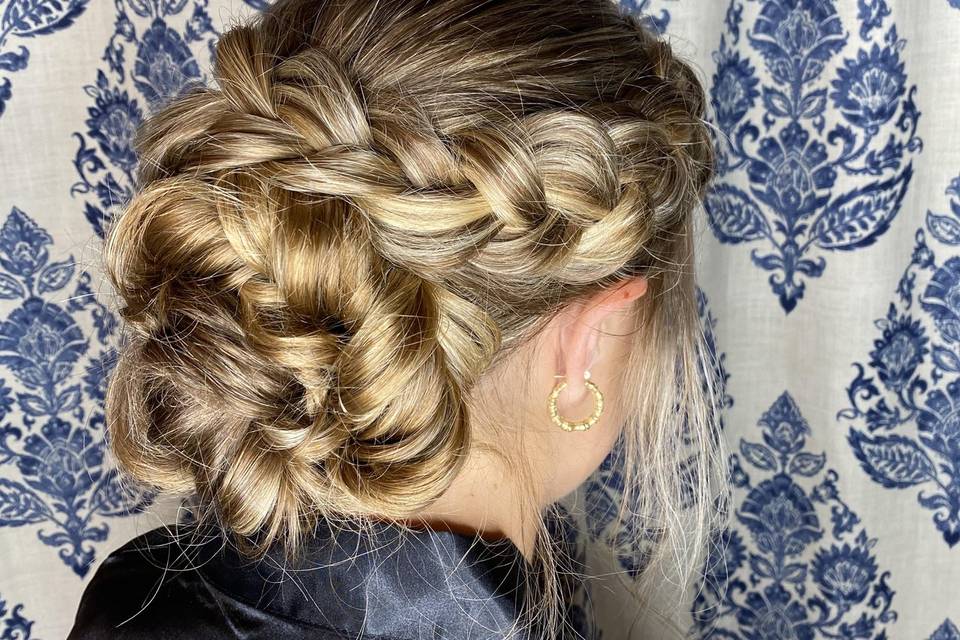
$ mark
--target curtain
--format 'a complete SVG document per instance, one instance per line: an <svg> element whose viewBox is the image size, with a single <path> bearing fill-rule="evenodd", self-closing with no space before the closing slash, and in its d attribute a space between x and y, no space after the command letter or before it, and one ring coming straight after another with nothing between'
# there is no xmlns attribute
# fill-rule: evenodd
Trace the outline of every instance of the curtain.
<svg viewBox="0 0 960 640"><path fill-rule="evenodd" d="M718 173L699 215L698 278L702 317L725 379L723 433L733 485L730 525L717 536L695 589L666 601L661 619L633 614L628 588L643 556L642 539L613 559L599 550L613 532L607 511L587 512L586 525L572 535L593 569L619 573L611 587L586 593L592 605L571 611L586 636L603 639L672 637L676 628L696 638L811 640L815 638L950 640L960 638L960 167L960 53L960 2L954 0L627 0L693 64L708 89ZM136 123L185 83L208 78L211 47L230 22L265 6L257 0L0 0L0 589L0 638L65 638L85 583L109 551L172 517L176 509L129 492L105 456L102 399L118 328L97 262L102 227L130 191L135 163L129 140ZM615 465L607 462L583 487L582 495L615 505L622 490Z"/></svg>

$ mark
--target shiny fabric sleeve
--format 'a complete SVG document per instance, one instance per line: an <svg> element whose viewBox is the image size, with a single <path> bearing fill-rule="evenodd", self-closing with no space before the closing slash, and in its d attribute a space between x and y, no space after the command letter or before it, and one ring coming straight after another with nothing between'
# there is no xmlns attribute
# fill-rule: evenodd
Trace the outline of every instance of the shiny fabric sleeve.
<svg viewBox="0 0 960 640"><path fill-rule="evenodd" d="M169 542L158 543L137 538L110 555L101 566L84 591L68 640L244 640L292 640L300 638L315 640L338 640L364 638L368 636L334 630L283 618L223 592L184 562L178 548Z"/></svg>

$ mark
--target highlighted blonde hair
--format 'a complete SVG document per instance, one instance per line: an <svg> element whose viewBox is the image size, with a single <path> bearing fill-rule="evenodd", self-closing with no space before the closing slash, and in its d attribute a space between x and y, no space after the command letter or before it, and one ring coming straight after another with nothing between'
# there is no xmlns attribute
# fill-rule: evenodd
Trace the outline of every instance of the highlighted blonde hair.
<svg viewBox="0 0 960 640"><path fill-rule="evenodd" d="M710 512L714 407L693 279L693 215L712 170L711 146L703 120L704 91L690 68L621 9L606 0L442 0L278 0L267 11L225 32L215 48L214 86L193 86L149 116L135 139L140 163L135 195L108 229L103 255L126 331L106 397L110 442L118 463L131 477L159 490L195 495L200 514L261 552L275 544L297 549L318 517L404 519L422 510L447 489L474 443L468 402L477 379L566 305L626 278L644 275L651 286L637 306L636 355L624 375L630 379L628 451L653 471L641 474L645 517L657 516L665 540L684 532L675 517L681 484L700 498L693 513L702 530ZM675 465L682 440L702 449L697 473L685 479Z"/></svg>

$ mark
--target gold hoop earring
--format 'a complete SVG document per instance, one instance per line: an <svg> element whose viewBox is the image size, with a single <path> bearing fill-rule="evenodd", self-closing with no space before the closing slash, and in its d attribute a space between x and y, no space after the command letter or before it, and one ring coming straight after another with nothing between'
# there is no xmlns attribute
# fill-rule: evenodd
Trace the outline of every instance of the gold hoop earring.
<svg viewBox="0 0 960 640"><path fill-rule="evenodd" d="M565 431L585 431L591 428L599 419L603 410L603 396L596 384L591 381L589 371L584 371L584 385L594 394L594 409L590 416L581 421L571 422L563 418L560 414L557 402L560 392L568 385L565 380L558 382L554 387L549 397L548 406L552 422Z"/></svg>

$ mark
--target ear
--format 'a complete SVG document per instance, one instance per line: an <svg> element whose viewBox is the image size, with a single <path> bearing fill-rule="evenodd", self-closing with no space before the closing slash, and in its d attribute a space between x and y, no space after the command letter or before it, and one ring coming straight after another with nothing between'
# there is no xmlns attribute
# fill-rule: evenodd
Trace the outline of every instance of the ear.
<svg viewBox="0 0 960 640"><path fill-rule="evenodd" d="M613 287L602 290L586 301L577 303L566 310L558 336L556 369L558 374L564 374L568 383L568 390L571 398L577 398L586 392L583 382L584 372L590 368L598 354L598 348L604 322L613 314L626 308L647 292L647 278L639 277L624 281Z"/></svg>

